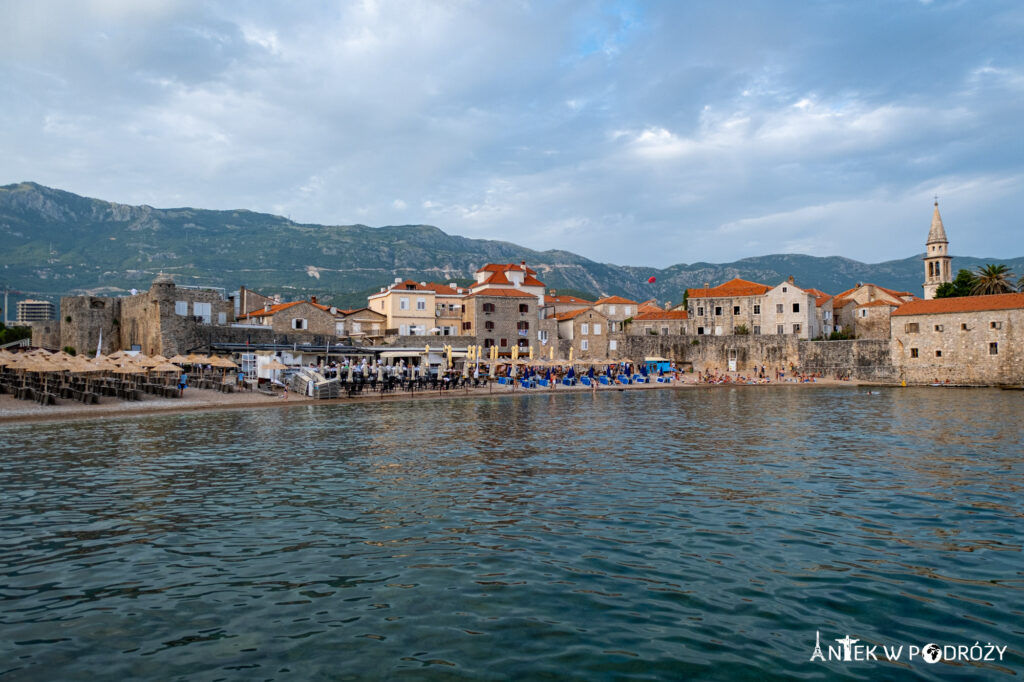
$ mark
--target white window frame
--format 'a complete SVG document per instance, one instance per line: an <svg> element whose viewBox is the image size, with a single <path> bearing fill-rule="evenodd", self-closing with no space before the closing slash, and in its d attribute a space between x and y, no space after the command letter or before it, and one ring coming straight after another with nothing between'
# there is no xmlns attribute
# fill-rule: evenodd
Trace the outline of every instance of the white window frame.
<svg viewBox="0 0 1024 682"><path fill-rule="evenodd" d="M305 318L292 318L291 323L291 328L295 330L308 330L308 320Z"/></svg>
<svg viewBox="0 0 1024 682"><path fill-rule="evenodd" d="M175 314L181 316L188 316L188 301L175 301Z"/></svg>
<svg viewBox="0 0 1024 682"><path fill-rule="evenodd" d="M585 322L584 322L580 324L580 331L581 335L588 335L589 333L589 324Z"/></svg>
<svg viewBox="0 0 1024 682"><path fill-rule="evenodd" d="M208 302L193 301L193 316L201 318L204 324L209 324L212 316L212 304Z"/></svg>
<svg viewBox="0 0 1024 682"><path fill-rule="evenodd" d="M609 305L608 308L608 313L613 316L616 312L616 306L614 305Z"/></svg>
<svg viewBox="0 0 1024 682"><path fill-rule="evenodd" d="M581 346L580 344L581 351L588 351L589 349L589 344L587 339L583 339L582 341L581 339Z"/></svg>
<svg viewBox="0 0 1024 682"><path fill-rule="evenodd" d="M416 304L416 311L426 311L426 297L417 297Z"/></svg>
<svg viewBox="0 0 1024 682"><path fill-rule="evenodd" d="M612 351L617 350L617 340L612 339L614 340L609 340L609 350Z"/></svg>
<svg viewBox="0 0 1024 682"><path fill-rule="evenodd" d="M227 312L219 312L218 315L218 325L222 325L222 326L227 324Z"/></svg>
<svg viewBox="0 0 1024 682"><path fill-rule="evenodd" d="M410 302L409 297L399 297L399 310L409 310Z"/></svg>
<svg viewBox="0 0 1024 682"><path fill-rule="evenodd" d="M593 335L597 336L602 334L601 333L601 324L599 323L594 323L593 326Z"/></svg>

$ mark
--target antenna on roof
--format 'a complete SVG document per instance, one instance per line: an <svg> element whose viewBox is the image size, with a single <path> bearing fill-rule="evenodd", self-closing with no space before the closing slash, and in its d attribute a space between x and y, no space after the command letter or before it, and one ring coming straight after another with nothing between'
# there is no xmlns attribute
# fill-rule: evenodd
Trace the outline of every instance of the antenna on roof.
<svg viewBox="0 0 1024 682"><path fill-rule="evenodd" d="M938 197L937 193L934 197L934 204L937 208L938 204Z"/></svg>

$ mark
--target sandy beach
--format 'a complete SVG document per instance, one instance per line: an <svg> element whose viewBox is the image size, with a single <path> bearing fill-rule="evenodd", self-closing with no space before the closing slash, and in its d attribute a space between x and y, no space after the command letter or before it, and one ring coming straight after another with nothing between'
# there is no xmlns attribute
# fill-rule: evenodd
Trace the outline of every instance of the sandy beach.
<svg viewBox="0 0 1024 682"><path fill-rule="evenodd" d="M85 405L69 400L59 400L57 405L42 406L33 401L19 400L8 394L0 395L0 424L107 418L229 409L273 408L299 404L340 404L418 400L452 399L493 395L525 394L530 395L577 392L589 392L594 389L580 385L569 387L523 389L519 387L503 386L491 381L487 387L471 389L399 391L384 394L369 392L358 397L318 400L290 394L287 399L250 391L226 394L214 390L188 389L183 398L167 398L145 395L138 401L127 401L111 397L101 397L99 404ZM643 390L678 390L700 388L714 389L728 387L755 388L768 385L797 387L855 385L859 383L820 378L808 383L788 382L784 381L756 385L737 383L710 384L695 382L695 375L685 381L669 384L634 384L623 386L597 386L597 392Z"/></svg>

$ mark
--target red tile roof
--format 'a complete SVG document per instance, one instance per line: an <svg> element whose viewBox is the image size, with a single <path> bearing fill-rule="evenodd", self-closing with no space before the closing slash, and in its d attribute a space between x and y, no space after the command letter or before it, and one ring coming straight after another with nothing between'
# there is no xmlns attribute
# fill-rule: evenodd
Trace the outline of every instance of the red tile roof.
<svg viewBox="0 0 1024 682"><path fill-rule="evenodd" d="M512 271L525 272L522 284L526 286L535 286L544 287L545 285L534 276L538 273L532 269L518 264L487 264L475 272L479 273L484 272L491 273L484 279L483 284L502 284L507 285L512 283L508 278L506 273Z"/></svg>
<svg viewBox="0 0 1024 682"><path fill-rule="evenodd" d="M565 304L586 305L588 306L593 305L593 302L571 296L545 296L544 301L547 305Z"/></svg>
<svg viewBox="0 0 1024 682"><path fill-rule="evenodd" d="M834 297L820 290L812 288L805 289L805 291L813 295L816 299L816 307L820 307L826 303Z"/></svg>
<svg viewBox="0 0 1024 682"><path fill-rule="evenodd" d="M885 300L875 300L865 303L856 305L855 308L885 307L898 308L900 304Z"/></svg>
<svg viewBox="0 0 1024 682"><path fill-rule="evenodd" d="M664 310L658 306L651 303L644 302L646 303L641 303L638 307L638 314L649 313L661 312Z"/></svg>
<svg viewBox="0 0 1024 682"><path fill-rule="evenodd" d="M633 320L640 321L669 320L684 320L689 319L688 312L680 310L666 311L662 310L655 312L645 312L636 316Z"/></svg>
<svg viewBox="0 0 1024 682"><path fill-rule="evenodd" d="M752 296L761 296L773 287L767 285L736 278L717 286L709 288L691 288L687 290L689 298L718 298Z"/></svg>
<svg viewBox="0 0 1024 682"><path fill-rule="evenodd" d="M1019 309L1024 309L1024 293L1012 293L993 295L957 297L927 300L917 300L905 303L898 308L892 315L897 316L931 314L944 314Z"/></svg>
<svg viewBox="0 0 1024 682"><path fill-rule="evenodd" d="M611 304L616 304L635 305L638 303L635 301L618 296L613 296L609 297L606 297L596 301L594 305Z"/></svg>
<svg viewBox="0 0 1024 682"><path fill-rule="evenodd" d="M575 318L575 317L587 312L589 312L593 309L587 308L582 309L560 313L555 314L553 317L559 321L564 321Z"/></svg>
<svg viewBox="0 0 1024 682"><path fill-rule="evenodd" d="M488 288L477 291L469 296L486 296L509 297L527 298L536 299L537 297L533 294L517 289Z"/></svg>
<svg viewBox="0 0 1024 682"><path fill-rule="evenodd" d="M281 312L302 303L307 303L321 310L329 312L331 307L309 301L295 301L293 302L282 303L270 306L269 311L265 308L258 309L245 314L240 314L237 319L266 317L275 315L276 313Z"/></svg>

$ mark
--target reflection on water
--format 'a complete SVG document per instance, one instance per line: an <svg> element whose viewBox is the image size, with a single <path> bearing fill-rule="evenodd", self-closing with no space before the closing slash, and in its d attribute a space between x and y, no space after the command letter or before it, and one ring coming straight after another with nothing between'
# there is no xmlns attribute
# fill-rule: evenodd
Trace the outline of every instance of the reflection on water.
<svg viewBox="0 0 1024 682"><path fill-rule="evenodd" d="M584 394L257 410L0 428L5 453L0 491L0 677L7 679L383 679L474 679L885 678L911 671L924 679L1019 673L1024 596L1021 454L1024 450L1024 394L995 391L893 390L871 396L848 389L757 388ZM993 643L1011 646L1004 662L975 665L809 662L816 630L830 641L848 634L870 644Z"/></svg>

